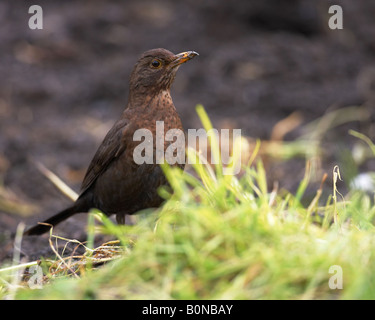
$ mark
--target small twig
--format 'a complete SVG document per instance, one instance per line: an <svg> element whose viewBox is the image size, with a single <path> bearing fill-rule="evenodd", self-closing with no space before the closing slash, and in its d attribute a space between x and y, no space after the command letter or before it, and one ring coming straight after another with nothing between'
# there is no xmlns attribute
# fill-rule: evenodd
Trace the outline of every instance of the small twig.
<svg viewBox="0 0 375 320"><path fill-rule="evenodd" d="M52 241L53 233L52 235L53 227L51 227L50 232L49 243L52 250L56 255L61 262L65 265L67 269L71 271L73 275L77 278L79 278L79 277L75 272L75 271L71 269L71 268L60 255L56 249L55 248Z"/></svg>
<svg viewBox="0 0 375 320"><path fill-rule="evenodd" d="M9 267L7 267L0 269L0 273L5 272L14 271L20 269L27 268L36 265L38 265L39 261L37 260L38 261L34 261L21 264L13 265Z"/></svg>
<svg viewBox="0 0 375 320"><path fill-rule="evenodd" d="M13 261L13 266L18 266L20 263L20 256L21 248L22 236L25 228L25 224L21 222L21 223L18 224L15 238L14 242ZM20 276L22 272L22 269L18 268L14 268L13 271L13 277L7 298L7 299L12 300L14 299L18 285L20 281Z"/></svg>
<svg viewBox="0 0 375 320"><path fill-rule="evenodd" d="M342 181L340 173L339 166L337 165L336 164L333 170L333 198L332 196L334 203L334 222L337 226L338 224L338 220L337 201L337 194L339 194L343 200L344 202L344 198L342 194L338 191L337 186L337 182L338 180Z"/></svg>
<svg viewBox="0 0 375 320"><path fill-rule="evenodd" d="M277 194L278 192L279 184L276 180L273 185L273 189L269 196L269 204L268 202L269 207L275 206L274 205L276 201Z"/></svg>
<svg viewBox="0 0 375 320"><path fill-rule="evenodd" d="M65 183L55 174L38 161L32 159L33 163L36 165L37 169L55 185L63 194L73 201L76 201L78 197L78 194Z"/></svg>

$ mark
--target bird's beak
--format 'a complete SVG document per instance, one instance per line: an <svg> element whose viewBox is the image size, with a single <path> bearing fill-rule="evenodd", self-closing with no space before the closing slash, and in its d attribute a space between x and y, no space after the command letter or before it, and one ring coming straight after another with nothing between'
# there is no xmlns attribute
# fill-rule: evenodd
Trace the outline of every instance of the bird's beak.
<svg viewBox="0 0 375 320"><path fill-rule="evenodd" d="M172 61L171 65L174 67L178 66L194 58L194 57L199 55L197 52L193 51L188 51L180 53L176 55L175 56L175 60Z"/></svg>

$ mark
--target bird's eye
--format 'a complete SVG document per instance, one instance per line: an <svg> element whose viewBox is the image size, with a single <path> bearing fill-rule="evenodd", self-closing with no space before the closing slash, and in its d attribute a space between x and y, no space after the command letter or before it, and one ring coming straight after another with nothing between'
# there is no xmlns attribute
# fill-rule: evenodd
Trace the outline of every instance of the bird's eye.
<svg viewBox="0 0 375 320"><path fill-rule="evenodd" d="M158 60L156 59L151 62L151 66L154 68L160 68L161 66L161 62Z"/></svg>

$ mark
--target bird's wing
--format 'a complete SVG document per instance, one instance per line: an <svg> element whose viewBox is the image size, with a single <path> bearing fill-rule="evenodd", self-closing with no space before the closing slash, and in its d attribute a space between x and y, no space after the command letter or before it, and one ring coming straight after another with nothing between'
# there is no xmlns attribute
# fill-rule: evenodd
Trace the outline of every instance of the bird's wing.
<svg viewBox="0 0 375 320"><path fill-rule="evenodd" d="M127 128L128 124L128 119L121 119L117 121L107 134L104 139L93 158L88 168L85 176L81 186L81 196L106 169L111 162L124 152L127 146L123 142L123 138L124 132Z"/></svg>

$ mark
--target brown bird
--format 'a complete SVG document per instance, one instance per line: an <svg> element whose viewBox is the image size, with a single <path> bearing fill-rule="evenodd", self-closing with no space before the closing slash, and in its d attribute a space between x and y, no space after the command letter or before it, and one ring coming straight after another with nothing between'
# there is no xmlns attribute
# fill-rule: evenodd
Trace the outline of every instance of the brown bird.
<svg viewBox="0 0 375 320"><path fill-rule="evenodd" d="M147 51L140 57L133 70L130 77L128 103L120 118L108 132L93 158L83 180L79 197L72 206L71 206L43 222L54 226L77 213L87 212L92 208L97 208L107 215L115 214L118 223L124 223L126 214L131 215L142 209L160 206L163 200L159 197L157 190L161 185L166 185L167 181L161 169L160 165L156 163L156 146L155 139L157 126L155 121L164 121L164 133L171 129L183 129L181 121L173 103L170 93L170 88L180 65L198 55L195 51L184 52L176 55L165 49L160 48ZM147 129L153 134L153 163L137 164L133 158L134 149L142 142L134 141L133 136L137 129ZM39 224L26 231L25 235L39 235L49 231L50 226ZM165 152L171 142L163 141ZM185 164L178 164L182 169Z"/></svg>

